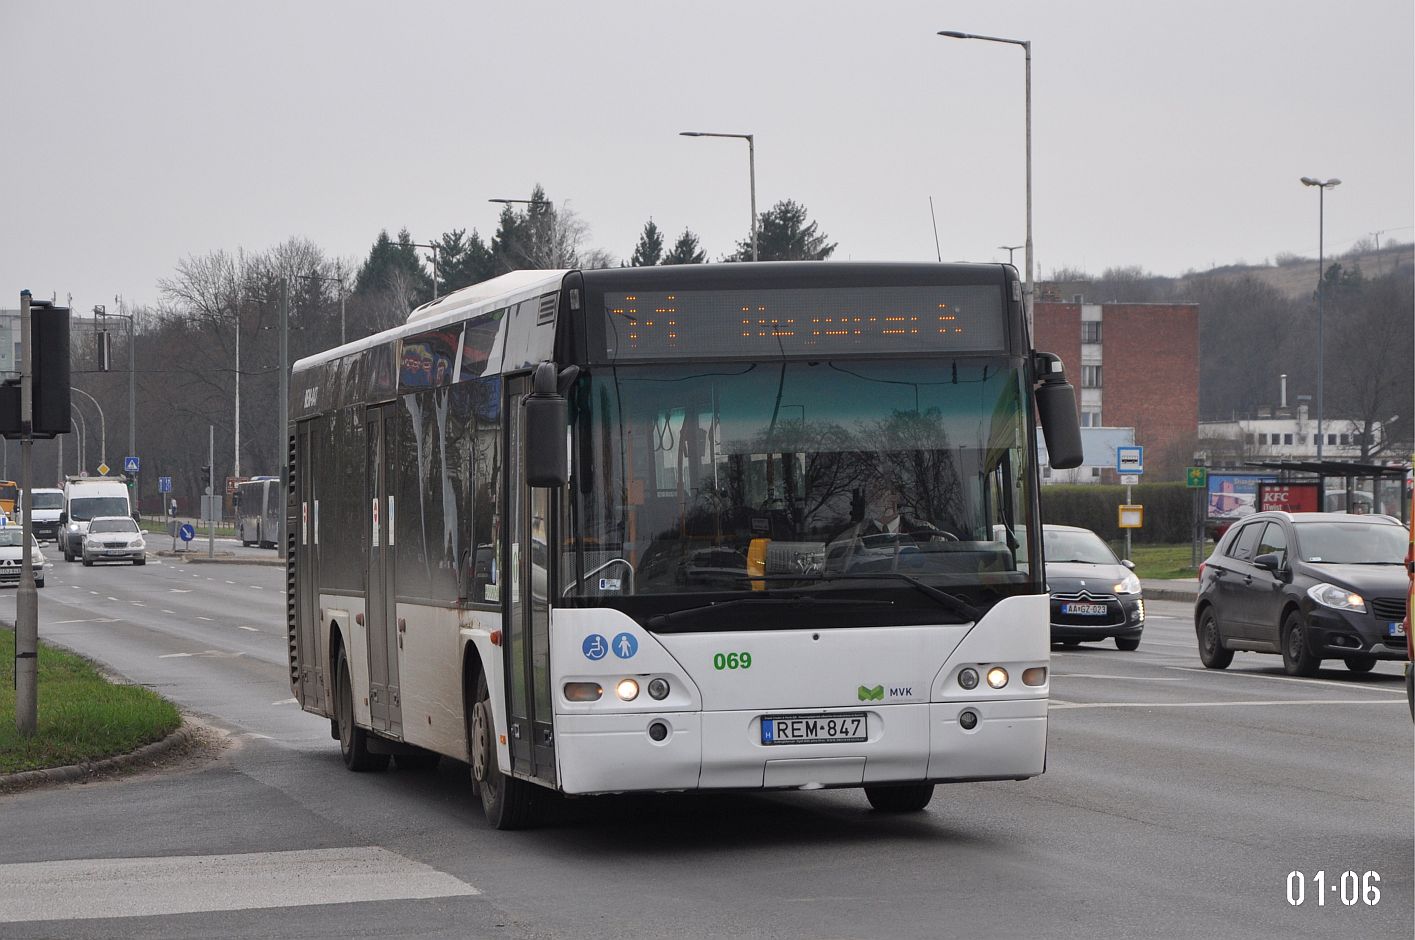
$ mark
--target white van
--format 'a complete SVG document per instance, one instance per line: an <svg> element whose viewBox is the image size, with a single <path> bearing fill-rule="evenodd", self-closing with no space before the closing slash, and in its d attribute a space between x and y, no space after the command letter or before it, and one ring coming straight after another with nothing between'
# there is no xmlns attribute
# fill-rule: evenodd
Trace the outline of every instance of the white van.
<svg viewBox="0 0 1415 940"><path fill-rule="evenodd" d="M62 489L54 488L36 488L31 491L31 522L34 534L37 539L47 541L56 541L60 530L60 519L64 506L64 493Z"/></svg>
<svg viewBox="0 0 1415 940"><path fill-rule="evenodd" d="M105 516L130 516L129 490L126 484L114 477L72 478L64 486L64 504L60 519L61 525L57 544L69 563L82 555L82 546L92 519Z"/></svg>

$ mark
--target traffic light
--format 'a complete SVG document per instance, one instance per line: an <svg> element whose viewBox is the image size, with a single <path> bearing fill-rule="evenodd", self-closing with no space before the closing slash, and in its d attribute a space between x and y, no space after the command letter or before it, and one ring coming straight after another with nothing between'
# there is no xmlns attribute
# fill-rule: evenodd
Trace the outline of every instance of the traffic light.
<svg viewBox="0 0 1415 940"><path fill-rule="evenodd" d="M33 372L33 415L31 425L31 437L48 439L69 432L71 419L69 310L44 301L31 301L31 361ZM23 437L19 381L12 380L0 387L0 431L7 439Z"/></svg>
<svg viewBox="0 0 1415 940"><path fill-rule="evenodd" d="M203 491L208 495L212 493L212 465L202 465L201 470Z"/></svg>

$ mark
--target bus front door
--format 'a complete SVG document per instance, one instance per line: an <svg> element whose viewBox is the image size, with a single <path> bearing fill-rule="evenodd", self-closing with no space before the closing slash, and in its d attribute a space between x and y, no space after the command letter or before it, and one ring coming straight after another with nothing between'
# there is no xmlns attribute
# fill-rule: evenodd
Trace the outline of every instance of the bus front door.
<svg viewBox="0 0 1415 940"><path fill-rule="evenodd" d="M321 665L318 639L320 635L318 592L317 521L318 505L313 468L319 461L318 449L323 436L324 417L317 417L298 424L295 440L294 481L296 500L293 516L286 514L291 526L282 549L287 555L293 550L293 570L302 574L295 584L298 673L291 678L298 686L303 708L318 710L325 706L325 676ZM268 537L274 542L278 535L273 531ZM274 483L270 488L273 495Z"/></svg>
<svg viewBox="0 0 1415 940"><path fill-rule="evenodd" d="M506 465L510 508L507 568L512 577L506 634L506 683L510 734L509 742L514 770L553 785L556 779L549 655L550 593L554 584L551 546L556 544L553 530L555 497L552 490L525 485L524 448L524 417L521 401L530 390L530 376L521 376L507 381L509 437Z"/></svg>
<svg viewBox="0 0 1415 940"><path fill-rule="evenodd" d="M399 648L401 640L397 627L394 584L396 557L394 488L397 456L397 416L394 403L370 408L367 414L367 480L366 543L369 547L365 617L367 629L371 723L374 730L401 738L401 705L399 685Z"/></svg>

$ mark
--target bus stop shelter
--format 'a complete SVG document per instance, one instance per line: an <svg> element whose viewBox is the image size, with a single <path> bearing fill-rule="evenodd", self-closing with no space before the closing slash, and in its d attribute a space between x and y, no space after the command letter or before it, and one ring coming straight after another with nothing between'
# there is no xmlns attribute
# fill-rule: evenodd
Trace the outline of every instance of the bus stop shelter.
<svg viewBox="0 0 1415 940"><path fill-rule="evenodd" d="M1287 481L1298 475L1315 476L1319 487L1321 508L1328 509L1328 496L1335 488L1328 483L1333 480L1342 481L1344 497L1340 505L1329 507L1334 511L1354 512L1364 505L1364 499L1358 495L1357 483L1368 480L1372 483L1370 511L1397 515L1405 525L1410 523L1410 495L1408 481L1411 467L1409 463L1378 464L1331 460L1274 460L1247 462L1246 466L1279 472L1280 479ZM1395 506L1389 506L1390 499L1382 500L1382 490L1391 488L1388 484L1393 484L1396 491Z"/></svg>

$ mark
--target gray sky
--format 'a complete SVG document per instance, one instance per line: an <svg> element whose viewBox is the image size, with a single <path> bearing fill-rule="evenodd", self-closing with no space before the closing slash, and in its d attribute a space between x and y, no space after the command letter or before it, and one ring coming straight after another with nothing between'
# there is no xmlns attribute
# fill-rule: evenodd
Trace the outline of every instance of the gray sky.
<svg viewBox="0 0 1415 940"><path fill-rule="evenodd" d="M671 237L691 226L715 260L749 228L746 143L676 136L682 129L756 134L758 210L787 197L804 203L847 260L931 260L935 254L928 199L933 196L944 260L1006 260L996 246L1023 243L1023 57L1019 47L937 38L946 28L1033 41L1035 240L1039 276L1061 266L1139 265L1162 275L1293 252L1316 255L1317 193L1298 184L1303 174L1344 179L1326 198L1327 249L1339 251L1375 230L1406 242L1415 237L1415 28L1410 0L1240 0L1020 2L497 2L0 2L5 81L0 91L0 307L15 307L22 287L87 308L122 293L129 302L152 302L180 258L217 249L261 250L299 234L339 257L361 260L382 227L427 240L455 227L494 232L498 208L487 197L525 197L537 181L591 225L589 243L626 259L649 216Z"/></svg>

